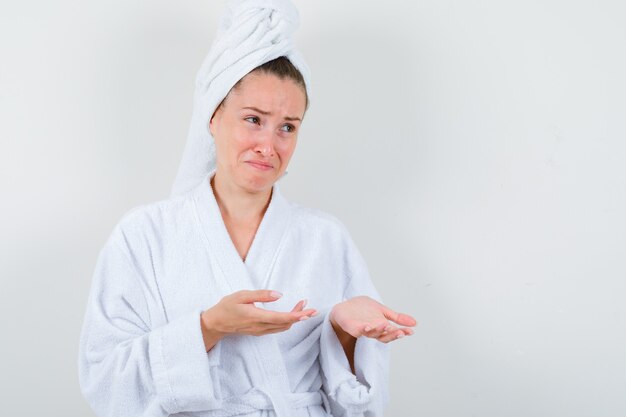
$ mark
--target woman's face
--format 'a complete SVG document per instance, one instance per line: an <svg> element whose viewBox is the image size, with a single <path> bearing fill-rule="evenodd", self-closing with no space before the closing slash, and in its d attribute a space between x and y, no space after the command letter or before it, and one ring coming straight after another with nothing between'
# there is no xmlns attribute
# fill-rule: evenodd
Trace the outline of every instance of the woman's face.
<svg viewBox="0 0 626 417"><path fill-rule="evenodd" d="M302 87L290 79L281 79L271 74L251 73L244 77L237 89L233 89L212 117L208 126L215 141L217 161L217 172L222 180L251 192L267 191L283 174L295 149L297 137L305 109L305 94Z"/></svg>

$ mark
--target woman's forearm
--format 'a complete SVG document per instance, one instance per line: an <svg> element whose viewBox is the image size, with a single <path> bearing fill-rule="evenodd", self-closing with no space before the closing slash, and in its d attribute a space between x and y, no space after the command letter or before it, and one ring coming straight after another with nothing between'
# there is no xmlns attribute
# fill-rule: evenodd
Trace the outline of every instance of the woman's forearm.
<svg viewBox="0 0 626 417"><path fill-rule="evenodd" d="M202 335L206 351L209 352L219 341L223 336L222 334L214 330L214 326L212 326L210 319L210 314L208 309L201 314L201 323Z"/></svg>
<svg viewBox="0 0 626 417"><path fill-rule="evenodd" d="M354 352L357 339L348 333L343 330L331 317L330 321L335 332L342 346L347 358L350 365L351 370L353 374L355 373L354 362Z"/></svg>

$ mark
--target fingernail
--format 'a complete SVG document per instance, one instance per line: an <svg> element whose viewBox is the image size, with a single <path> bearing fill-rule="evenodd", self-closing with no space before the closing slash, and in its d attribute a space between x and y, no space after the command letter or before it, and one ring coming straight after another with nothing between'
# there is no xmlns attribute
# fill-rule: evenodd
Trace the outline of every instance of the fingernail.
<svg viewBox="0 0 626 417"><path fill-rule="evenodd" d="M303 301L302 308L303 308L307 305L307 301L305 298Z"/></svg>
<svg viewBox="0 0 626 417"><path fill-rule="evenodd" d="M397 336L397 339L401 339L400 338L404 337L404 335L405 334L401 333Z"/></svg>
<svg viewBox="0 0 626 417"><path fill-rule="evenodd" d="M318 315L319 313L320 312L316 311L312 314L311 313L311 317L314 317Z"/></svg>
<svg viewBox="0 0 626 417"><path fill-rule="evenodd" d="M303 321L309 319L309 316L305 316L307 315L300 317L300 319L298 320Z"/></svg>
<svg viewBox="0 0 626 417"><path fill-rule="evenodd" d="M279 292L275 291L271 291L270 295L274 298L278 298L282 297L283 294Z"/></svg>

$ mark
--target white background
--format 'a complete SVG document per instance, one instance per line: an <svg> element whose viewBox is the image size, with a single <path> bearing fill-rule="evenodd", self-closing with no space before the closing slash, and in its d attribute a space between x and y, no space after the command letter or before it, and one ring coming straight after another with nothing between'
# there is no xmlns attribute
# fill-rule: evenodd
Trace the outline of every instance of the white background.
<svg viewBox="0 0 626 417"><path fill-rule="evenodd" d="M280 189L293 201L332 212L347 225L368 263L373 278L387 304L420 320L415 335L393 343L390 416L520 416L626 416L626 28L626 7L622 1L527 0L523 1L298 1L302 24L296 41L311 68L313 95L294 158ZM134 206L168 197L181 156L190 119L195 76L213 38L224 1L3 1L0 13L0 288L2 416L92 416L80 393L77 378L78 337L98 252L121 215Z"/></svg>

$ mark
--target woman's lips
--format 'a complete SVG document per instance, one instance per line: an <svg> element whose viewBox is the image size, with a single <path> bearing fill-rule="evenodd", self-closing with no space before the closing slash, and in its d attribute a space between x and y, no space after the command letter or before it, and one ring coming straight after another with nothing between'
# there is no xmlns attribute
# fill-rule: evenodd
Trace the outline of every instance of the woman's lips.
<svg viewBox="0 0 626 417"><path fill-rule="evenodd" d="M272 166L268 164L256 161L245 161L248 163L253 167L264 171L271 170L272 168Z"/></svg>

